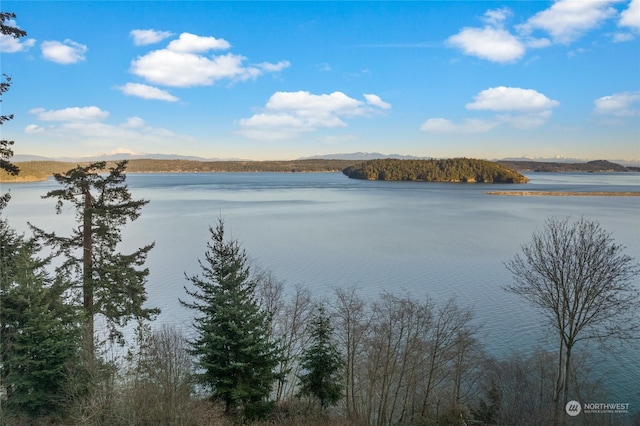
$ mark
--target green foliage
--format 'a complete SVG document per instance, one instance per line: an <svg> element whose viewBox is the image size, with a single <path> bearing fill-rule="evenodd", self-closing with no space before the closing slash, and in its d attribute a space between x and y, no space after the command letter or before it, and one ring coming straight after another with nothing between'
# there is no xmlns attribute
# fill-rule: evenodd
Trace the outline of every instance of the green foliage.
<svg viewBox="0 0 640 426"><path fill-rule="evenodd" d="M260 307L256 293L256 282L251 276L246 253L236 240L225 241L223 220L219 219L215 229L210 227L211 240L208 244L204 262L200 262L202 276L187 276L196 288L193 292L185 286L185 291L194 300L189 302L180 300L181 304L198 312L194 322L197 337L190 342L193 355L197 356L201 371L199 381L211 391L213 398L224 401L226 413L248 418L265 416L269 406L266 400L276 377L274 370L278 361L277 346L269 340L270 320L268 313Z"/></svg>
<svg viewBox="0 0 640 426"><path fill-rule="evenodd" d="M401 181L450 182L518 183L525 183L529 179L496 163L484 160L457 158L455 159L431 160L409 160L389 159L371 160L345 168L342 172L350 178L372 180Z"/></svg>
<svg viewBox="0 0 640 426"><path fill-rule="evenodd" d="M0 382L6 387L7 399L3 403L9 417L25 416L31 417L60 415L65 410L71 364L78 359L80 330L78 316L74 308L64 303L62 287L51 285L51 280L44 270L44 262L36 258L36 247L33 241L29 241L18 235L9 227L5 220L0 220Z"/></svg>
<svg viewBox="0 0 640 426"><path fill-rule="evenodd" d="M47 232L32 226L35 235L56 250L64 260L58 271L58 277L68 277L73 290L81 291L87 326L87 348L93 353L93 316L100 314L104 316L112 336L119 338L121 334L118 329L132 319L149 319L158 313L157 309L143 308L147 297L145 287L148 269L142 267L153 244L147 245L129 254L118 253L118 244L122 241L121 230L123 226L139 217L141 208L149 202L145 200L133 200L125 182L126 160L111 167L106 175L99 173L107 167L104 162L93 163L85 167L79 166L62 174L56 174L54 178L63 188L50 191L43 198L57 198L56 211L60 214L65 203L69 202L75 207L76 221L81 225L72 230L71 236L66 237Z"/></svg>
<svg viewBox="0 0 640 426"><path fill-rule="evenodd" d="M325 310L324 306L320 305L317 312L310 325L311 345L302 352L301 365L303 372L300 376L300 396L311 396L317 399L323 409L335 404L342 398L342 382L339 374L343 365L342 357L333 341L333 329L330 319Z"/></svg>

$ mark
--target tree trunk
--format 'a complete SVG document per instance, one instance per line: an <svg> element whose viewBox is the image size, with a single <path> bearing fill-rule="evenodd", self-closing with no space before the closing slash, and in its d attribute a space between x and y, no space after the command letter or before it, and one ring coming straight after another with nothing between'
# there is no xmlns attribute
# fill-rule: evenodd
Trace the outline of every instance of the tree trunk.
<svg viewBox="0 0 640 426"><path fill-rule="evenodd" d="M558 354L557 376L556 383L554 388L553 397L554 406L553 417L553 421L554 425L558 425L560 421L561 414L560 399L560 395L565 386L564 375L563 376L564 366L564 341L562 336L560 336L560 346Z"/></svg>
<svg viewBox="0 0 640 426"><path fill-rule="evenodd" d="M561 407L565 407L568 401L569 379L568 381L570 369L571 353L572 345L567 344L565 355L565 361L563 370L564 379L563 398L562 402ZM562 415L560 425L566 425L566 416Z"/></svg>
<svg viewBox="0 0 640 426"><path fill-rule="evenodd" d="M93 285L93 278L92 257L93 251L92 228L92 196L87 186L84 190L83 239L83 307L86 318L85 348L91 361L94 357L94 330Z"/></svg>

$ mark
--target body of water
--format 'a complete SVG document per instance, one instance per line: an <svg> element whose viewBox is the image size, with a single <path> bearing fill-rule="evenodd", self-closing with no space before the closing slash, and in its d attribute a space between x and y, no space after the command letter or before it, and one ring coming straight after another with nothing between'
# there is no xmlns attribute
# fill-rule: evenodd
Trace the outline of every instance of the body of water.
<svg viewBox="0 0 640 426"><path fill-rule="evenodd" d="M207 173L199 174L130 174L126 180L134 197L151 200L138 220L126 228L124 245L133 248L156 241L147 263L151 272L148 285L149 305L162 308L158 323L172 323L188 329L193 314L177 302L184 294L185 274L199 274L198 259L203 258L209 229L222 214L228 235L239 240L255 262L286 282L289 288L299 285L310 288L316 297L331 297L335 288L357 288L362 296L375 298L382 292L408 292L417 298L428 296L438 302L454 296L460 305L472 307L479 323L484 324L480 337L489 352L498 355L547 345L548 329L539 313L525 301L501 290L512 279L504 264L529 242L534 231L542 229L547 217L597 220L630 255L640 262L640 197L595 197L493 196L485 193L494 190L568 191L640 191L640 174L574 173L529 173L529 184L453 184L351 180L339 173ZM68 233L75 217L70 204L61 216L55 216L53 199L43 200L39 197L59 186L51 180L42 183L2 184L2 192L11 191L12 199L4 213L14 228L27 232L27 221L44 229ZM631 349L607 361L607 369L611 369L610 385L615 388L616 402L631 403L634 412L640 404L640 354Z"/></svg>

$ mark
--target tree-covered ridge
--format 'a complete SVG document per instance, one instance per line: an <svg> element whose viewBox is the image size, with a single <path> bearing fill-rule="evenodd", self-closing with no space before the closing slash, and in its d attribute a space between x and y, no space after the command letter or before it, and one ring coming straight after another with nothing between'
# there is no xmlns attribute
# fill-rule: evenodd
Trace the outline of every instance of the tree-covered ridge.
<svg viewBox="0 0 640 426"><path fill-rule="evenodd" d="M350 178L373 180L402 181L449 182L474 182L497 183L525 183L529 180L519 173L493 162L484 160L461 158L450 159L410 160L389 159L371 160L345 168L342 172Z"/></svg>
<svg viewBox="0 0 640 426"><path fill-rule="evenodd" d="M134 159L129 161L127 173L178 173L201 172L330 172L340 171L349 166L358 163L358 160L334 160L318 159L279 161L200 161L173 159L168 160L146 159ZM56 173L61 173L76 166L88 166L89 162L76 163L52 161L28 161L19 163L21 171L20 176L13 176L4 171L0 170L0 182L12 181L16 182L45 180ZM115 161L106 162L108 167L114 165Z"/></svg>
<svg viewBox="0 0 640 426"><path fill-rule="evenodd" d="M497 163L514 170L521 171L548 172L628 172L639 171L638 167L626 167L622 165L604 160L596 160L583 163L573 163L551 162L536 161L506 160L502 160Z"/></svg>

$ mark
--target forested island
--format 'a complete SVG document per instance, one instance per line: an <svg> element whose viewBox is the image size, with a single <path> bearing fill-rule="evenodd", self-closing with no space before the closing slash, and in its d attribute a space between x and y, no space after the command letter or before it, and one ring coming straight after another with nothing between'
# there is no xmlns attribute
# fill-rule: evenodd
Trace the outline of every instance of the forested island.
<svg viewBox="0 0 640 426"><path fill-rule="evenodd" d="M529 179L519 173L494 162L483 160L463 158L454 158L456 159L406 160L390 159L372 160L348 167L342 172L350 178L372 180L399 181L448 182L463 182L472 183L476 182L489 183L526 183Z"/></svg>

